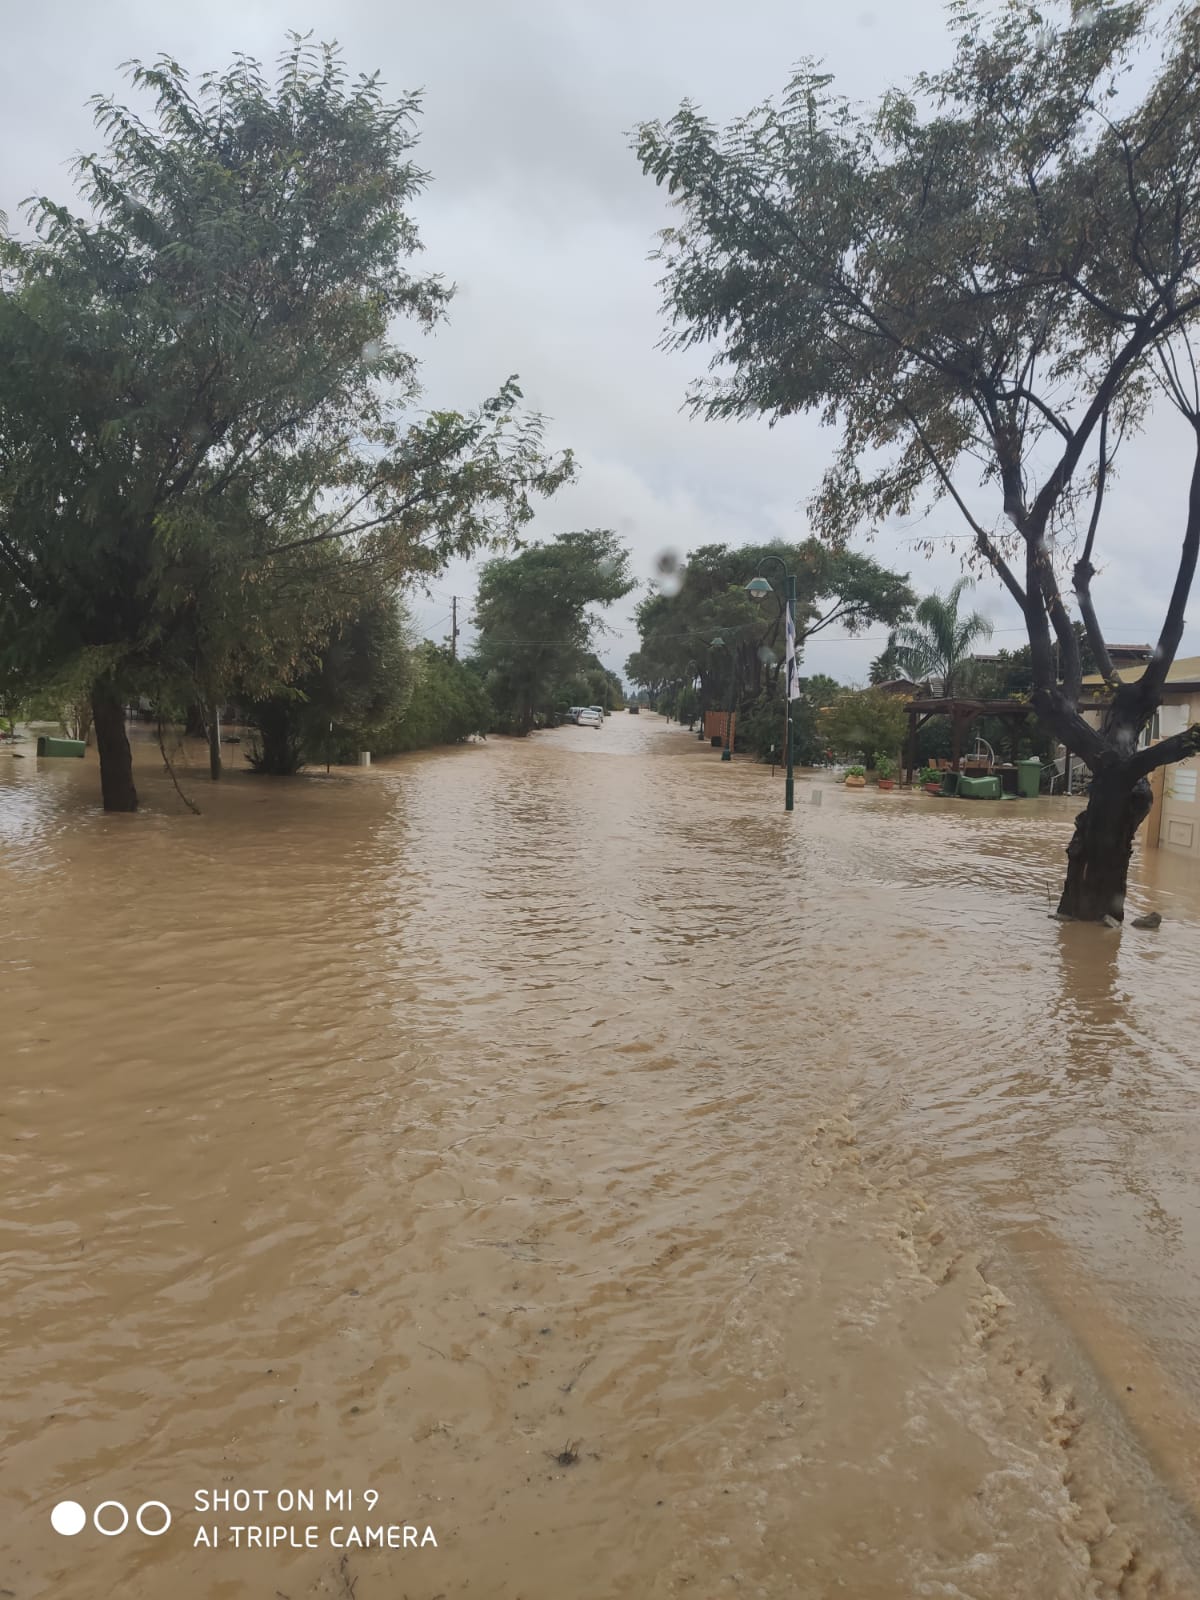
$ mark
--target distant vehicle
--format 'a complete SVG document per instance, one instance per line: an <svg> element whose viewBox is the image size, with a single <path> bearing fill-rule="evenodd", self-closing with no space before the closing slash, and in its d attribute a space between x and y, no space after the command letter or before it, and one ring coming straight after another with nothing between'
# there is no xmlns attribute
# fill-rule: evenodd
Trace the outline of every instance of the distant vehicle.
<svg viewBox="0 0 1200 1600"><path fill-rule="evenodd" d="M594 712L603 720L606 713L602 707L593 705L584 709Z"/></svg>
<svg viewBox="0 0 1200 1600"><path fill-rule="evenodd" d="M578 724L585 727L601 727L603 719L601 713L590 707L583 708L575 719Z"/></svg>
<svg viewBox="0 0 1200 1600"><path fill-rule="evenodd" d="M639 704L635 702L630 704L628 707L629 714L640 714L640 708Z"/></svg>
<svg viewBox="0 0 1200 1600"><path fill-rule="evenodd" d="M573 706L567 709L565 720L574 723L578 723L581 712L586 708L579 706Z"/></svg>

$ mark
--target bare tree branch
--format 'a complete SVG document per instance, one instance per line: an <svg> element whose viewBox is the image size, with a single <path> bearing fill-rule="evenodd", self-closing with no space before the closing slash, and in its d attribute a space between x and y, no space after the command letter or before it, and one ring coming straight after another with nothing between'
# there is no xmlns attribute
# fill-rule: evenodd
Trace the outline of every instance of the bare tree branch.
<svg viewBox="0 0 1200 1600"><path fill-rule="evenodd" d="M1111 682L1115 675L1108 648L1098 621L1090 588L1090 583L1095 571L1091 558L1105 490L1108 466L1107 439L1109 414L1106 409L1100 420L1099 455L1096 491L1083 553L1074 566L1073 585L1089 642L1099 670L1106 682Z"/></svg>
<svg viewBox="0 0 1200 1600"><path fill-rule="evenodd" d="M1147 776L1156 769L1200 754L1200 723L1195 723L1185 730L1146 747L1133 756L1129 763L1129 772L1134 780Z"/></svg>

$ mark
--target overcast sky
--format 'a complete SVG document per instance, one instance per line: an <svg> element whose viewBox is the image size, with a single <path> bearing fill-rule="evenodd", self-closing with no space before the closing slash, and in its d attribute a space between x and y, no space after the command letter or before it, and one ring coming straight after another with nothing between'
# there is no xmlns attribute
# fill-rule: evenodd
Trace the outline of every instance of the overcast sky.
<svg viewBox="0 0 1200 1600"><path fill-rule="evenodd" d="M429 403L466 409L516 371L530 403L550 418L549 443L578 453L580 480L539 512L534 537L587 526L616 528L631 548L641 585L651 576L658 551L807 534L804 506L830 454L830 439L807 418L777 426L692 421L680 409L687 383L702 364L655 349L662 323L650 249L667 212L629 149L629 131L639 120L667 116L688 96L721 121L778 91L801 55L822 57L848 95L874 100L889 84L949 59L941 0L852 0L842 7L808 0L642 0L443 0L419 5L369 0L208 0L201 6L56 0L20 10L8 0L4 61L0 68L0 206L16 224L21 200L34 192L68 198L72 155L97 146L86 101L90 93L121 89L120 62L169 52L195 74L227 65L234 50L274 61L291 27L341 42L353 72L379 70L392 89L425 89L419 160L433 178L417 207L428 266L459 285L448 325L420 343ZM1189 439L1174 413L1165 412L1126 458L1108 507L1106 563L1095 587L1109 640L1125 643L1155 639L1183 528L1190 463ZM957 532L947 508L920 526L891 530L871 551L925 590L953 582L960 565L943 545L932 561L912 549L911 540ZM471 568L457 564L413 605L421 630L438 639L448 632L451 594L460 595L460 619L469 616L475 585ZM822 638L808 646L807 668L862 682L881 639ZM988 578L974 600L995 622L994 649L1023 641L1019 615L997 581ZM619 671L637 639L630 617L636 594L608 614L615 630L600 652ZM1200 653L1200 629L1190 627L1180 654Z"/></svg>

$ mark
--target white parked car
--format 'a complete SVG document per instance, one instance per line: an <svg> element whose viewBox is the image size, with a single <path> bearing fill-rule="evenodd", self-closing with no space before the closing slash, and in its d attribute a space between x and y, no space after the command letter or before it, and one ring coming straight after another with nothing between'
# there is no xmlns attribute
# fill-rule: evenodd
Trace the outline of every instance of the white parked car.
<svg viewBox="0 0 1200 1600"><path fill-rule="evenodd" d="M581 709L575 720L580 726L597 728L601 727L603 718L601 713L590 707Z"/></svg>

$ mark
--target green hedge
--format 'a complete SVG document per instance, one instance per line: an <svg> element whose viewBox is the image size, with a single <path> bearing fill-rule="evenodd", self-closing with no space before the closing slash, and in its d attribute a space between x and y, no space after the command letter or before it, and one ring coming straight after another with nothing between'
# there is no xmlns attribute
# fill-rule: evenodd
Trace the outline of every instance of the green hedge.
<svg viewBox="0 0 1200 1600"><path fill-rule="evenodd" d="M417 674L412 694L403 716L375 734L371 749L379 757L430 747L461 742L476 734L486 734L494 725L494 712L480 676L463 662L451 658L447 650L426 642L415 650Z"/></svg>

